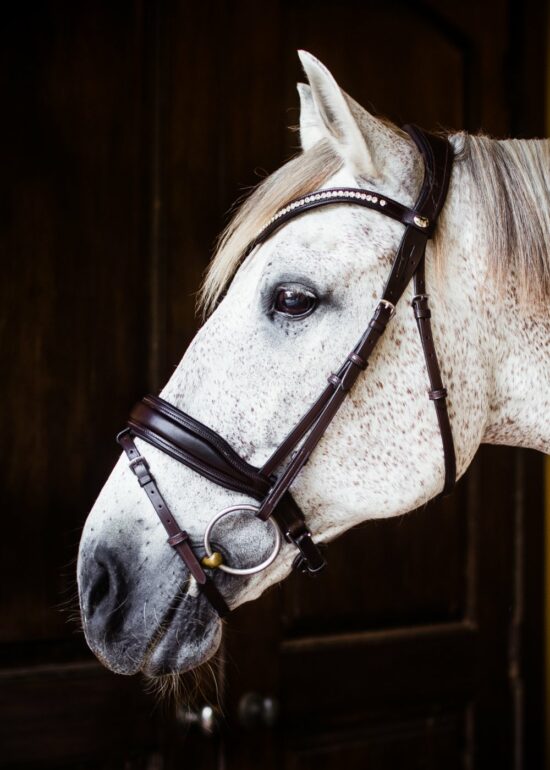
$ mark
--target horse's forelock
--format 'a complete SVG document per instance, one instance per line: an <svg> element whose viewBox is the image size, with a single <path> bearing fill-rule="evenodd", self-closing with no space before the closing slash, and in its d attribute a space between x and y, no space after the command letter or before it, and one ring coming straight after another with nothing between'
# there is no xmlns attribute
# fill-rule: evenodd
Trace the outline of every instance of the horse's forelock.
<svg viewBox="0 0 550 770"><path fill-rule="evenodd" d="M242 259L247 247L277 211L293 199L312 192L317 189L342 167L342 160L327 140L322 140L310 149L293 158L259 184L251 195L246 199L219 238L215 255L208 269L199 296L199 306L205 314L211 312L241 263Z"/></svg>

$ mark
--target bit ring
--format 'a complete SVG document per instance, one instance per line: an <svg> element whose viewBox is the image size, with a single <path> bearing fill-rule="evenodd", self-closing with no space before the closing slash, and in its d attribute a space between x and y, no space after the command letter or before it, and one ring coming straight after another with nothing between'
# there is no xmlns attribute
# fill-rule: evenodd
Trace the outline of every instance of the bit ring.
<svg viewBox="0 0 550 770"><path fill-rule="evenodd" d="M251 575L259 572L271 565L277 556L281 547L282 540L280 531L276 523L271 519L267 519L267 523L271 525L275 534L275 545L273 550L269 556L262 562L254 567L246 568L237 568L228 566L224 564L220 564L217 569L230 574L237 575ZM210 536L213 528L220 519L229 514L239 512L248 512L256 514L261 506L246 504L242 504L229 507L224 509L215 515L210 521L206 528L204 535L204 547L207 557L211 557L214 552L210 543Z"/></svg>

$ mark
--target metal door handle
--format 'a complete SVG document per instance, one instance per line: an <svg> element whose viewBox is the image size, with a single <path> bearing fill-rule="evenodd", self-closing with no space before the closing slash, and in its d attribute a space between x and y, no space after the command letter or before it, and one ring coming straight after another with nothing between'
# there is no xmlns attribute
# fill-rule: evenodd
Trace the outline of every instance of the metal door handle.
<svg viewBox="0 0 550 770"><path fill-rule="evenodd" d="M273 728L277 721L279 710L279 704L276 698L270 695L264 696L255 692L246 692L240 699L238 705L238 717L240 724L244 727L249 729L261 727L268 728Z"/></svg>
<svg viewBox="0 0 550 770"><path fill-rule="evenodd" d="M181 724L187 727L196 725L204 736L211 737L219 732L220 720L220 714L215 708L206 704L196 710L192 710L183 708L178 708L176 712L176 720Z"/></svg>

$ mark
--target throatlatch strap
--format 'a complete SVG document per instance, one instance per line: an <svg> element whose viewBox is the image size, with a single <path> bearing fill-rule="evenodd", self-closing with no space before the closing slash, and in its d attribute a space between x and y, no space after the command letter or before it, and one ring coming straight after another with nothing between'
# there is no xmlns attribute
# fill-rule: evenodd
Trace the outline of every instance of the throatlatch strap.
<svg viewBox="0 0 550 770"><path fill-rule="evenodd" d="M431 312L428 305L428 296L425 292L425 263L423 259L414 277L414 294L412 304L423 349L430 386L428 393L429 398L433 401L438 421L443 448L445 477L443 489L441 495L446 496L452 492L456 481L456 458L452 430L448 413L447 402L447 391L443 384L431 328Z"/></svg>

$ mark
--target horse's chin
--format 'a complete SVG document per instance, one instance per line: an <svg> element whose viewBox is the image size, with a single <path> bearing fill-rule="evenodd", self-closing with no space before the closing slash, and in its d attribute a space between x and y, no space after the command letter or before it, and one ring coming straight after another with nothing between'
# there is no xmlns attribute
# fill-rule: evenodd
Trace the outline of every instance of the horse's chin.
<svg viewBox="0 0 550 770"><path fill-rule="evenodd" d="M99 640L96 633L84 623L84 628L88 644L96 656L105 667L118 674L133 675L142 672L149 678L156 678L171 674L183 673L199 666L215 654L221 642L222 626L220 618L202 596L192 596L188 594L178 598L166 611L156 626L151 625L144 635L143 618L137 613L126 617L123 626L113 635L103 634Z"/></svg>
<svg viewBox="0 0 550 770"><path fill-rule="evenodd" d="M222 635L222 624L217 616L210 611L206 617L196 620L192 623L188 621L181 625L178 621L178 612L174 617L167 629L157 635L156 639L150 646L141 667L141 671L150 678L162 677L168 674L184 673L199 666L204 663L215 654L219 647Z"/></svg>

